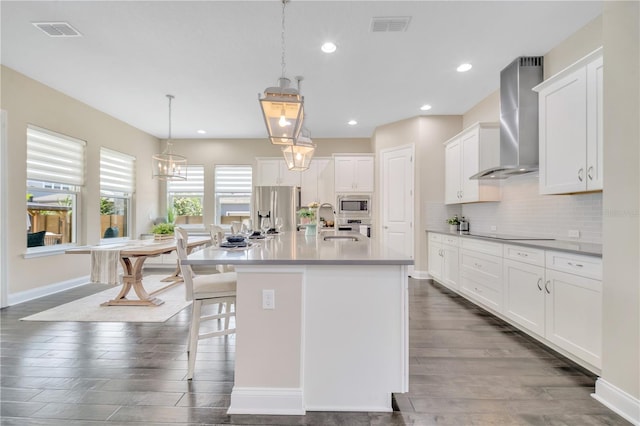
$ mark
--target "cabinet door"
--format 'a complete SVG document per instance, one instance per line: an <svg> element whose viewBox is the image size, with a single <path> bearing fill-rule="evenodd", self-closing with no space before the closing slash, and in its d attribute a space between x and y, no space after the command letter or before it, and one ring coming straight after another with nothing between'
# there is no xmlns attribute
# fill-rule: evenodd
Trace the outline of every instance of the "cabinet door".
<svg viewBox="0 0 640 426"><path fill-rule="evenodd" d="M442 266L443 258L442 253L443 248L442 244L431 241L429 241L428 254L428 265L429 273L433 279L440 281L442 280Z"/></svg>
<svg viewBox="0 0 640 426"><path fill-rule="evenodd" d="M290 171L287 166L283 158L282 160L278 160L279 168L279 185L284 186L301 186L301 172L297 171Z"/></svg>
<svg viewBox="0 0 640 426"><path fill-rule="evenodd" d="M374 161L373 157L355 157L355 189L359 192L374 192Z"/></svg>
<svg viewBox="0 0 640 426"><path fill-rule="evenodd" d="M503 293L503 280L502 276L503 272L503 261L502 257L487 254L465 249L460 249L460 290L482 304L498 312L501 312Z"/></svg>
<svg viewBox="0 0 640 426"><path fill-rule="evenodd" d="M603 189L603 57L599 58L587 66L587 121L588 125L587 132L587 155L586 174L587 190L599 190Z"/></svg>
<svg viewBox="0 0 640 426"><path fill-rule="evenodd" d="M533 265L506 259L504 259L504 314L510 319L522 326L536 333L542 337L545 333L545 320L544 271L543 267Z"/></svg>
<svg viewBox="0 0 640 426"><path fill-rule="evenodd" d="M601 368L602 340L602 285L601 281L552 270L547 270L547 279L545 283L546 303L546 331L545 336L548 340L562 348L588 362L597 368Z"/></svg>
<svg viewBox="0 0 640 426"><path fill-rule="evenodd" d="M355 165L352 157L335 157L335 193L348 192L354 192L355 190L354 186L355 180Z"/></svg>
<svg viewBox="0 0 640 426"><path fill-rule="evenodd" d="M584 191L586 187L586 143L587 131L586 68L581 68L554 83L539 93L539 107L540 193L545 194L567 193Z"/></svg>
<svg viewBox="0 0 640 426"><path fill-rule="evenodd" d="M319 160L313 159L310 164L308 169L301 173L301 206L308 206L312 202L317 201L321 202L318 196L318 176Z"/></svg>
<svg viewBox="0 0 640 426"><path fill-rule="evenodd" d="M477 130L463 136L461 140L462 150L461 173L461 196L462 202L471 202L479 200L479 180L470 180L469 177L479 172L479 134Z"/></svg>
<svg viewBox="0 0 640 426"><path fill-rule="evenodd" d="M453 289L458 289L459 273L459 268L458 264L459 260L459 251L458 247L443 245L442 248L443 259L442 266L442 283Z"/></svg>
<svg viewBox="0 0 640 426"><path fill-rule="evenodd" d="M460 198L461 184L461 143L459 139L446 145L445 150L445 204L456 204L461 202Z"/></svg>
<svg viewBox="0 0 640 426"><path fill-rule="evenodd" d="M274 186L279 185L279 171L280 167L279 160L257 160L257 167L256 186Z"/></svg>
<svg viewBox="0 0 640 426"><path fill-rule="evenodd" d="M323 159L318 161L317 168L317 175L318 179L317 182L318 186L317 193L317 198L320 203L329 203L335 206L336 202L334 186L335 185L334 178L334 163L332 159Z"/></svg>

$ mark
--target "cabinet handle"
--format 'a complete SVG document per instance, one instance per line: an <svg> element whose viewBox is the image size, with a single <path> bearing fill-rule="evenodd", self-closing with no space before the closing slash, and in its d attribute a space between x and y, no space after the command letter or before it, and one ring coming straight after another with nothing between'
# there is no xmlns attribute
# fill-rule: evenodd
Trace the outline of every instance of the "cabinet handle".
<svg viewBox="0 0 640 426"><path fill-rule="evenodd" d="M474 263L474 266L479 269L483 266L482 265L477 263Z"/></svg>
<svg viewBox="0 0 640 426"><path fill-rule="evenodd" d="M593 180L593 172L594 168L593 166L589 166L589 168L587 170L587 177L590 179L588 180Z"/></svg>
<svg viewBox="0 0 640 426"><path fill-rule="evenodd" d="M542 287L541 284L542 282L542 278L539 278L537 282L537 286L540 291L542 291Z"/></svg>
<svg viewBox="0 0 640 426"><path fill-rule="evenodd" d="M580 168L578 172L578 178L581 183L583 180L583 172L584 172L583 168Z"/></svg>
<svg viewBox="0 0 640 426"><path fill-rule="evenodd" d="M522 257L528 257L528 254L527 253L517 252L518 255Z"/></svg>
<svg viewBox="0 0 640 426"><path fill-rule="evenodd" d="M577 264L575 264L571 262L568 262L568 265L573 266L579 267L581 268L585 266L582 264L575 263Z"/></svg>
<svg viewBox="0 0 640 426"><path fill-rule="evenodd" d="M550 289L549 291L548 285L550 284L550 280L547 280L545 283L545 289L548 295L549 293L550 295Z"/></svg>

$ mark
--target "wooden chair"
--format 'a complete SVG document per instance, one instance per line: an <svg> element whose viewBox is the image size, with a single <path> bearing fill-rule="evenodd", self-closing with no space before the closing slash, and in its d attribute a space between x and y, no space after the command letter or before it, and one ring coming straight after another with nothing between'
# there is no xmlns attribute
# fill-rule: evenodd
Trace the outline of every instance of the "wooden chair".
<svg viewBox="0 0 640 426"><path fill-rule="evenodd" d="M193 300L192 311L192 316L189 333L188 350L188 371L187 376L189 380L193 378L198 341L210 337L223 336L235 333L235 328L229 328L230 317L235 317L236 285L237 276L235 272L229 272L195 276L190 265L184 265L181 262L180 267L184 281L186 293L186 300ZM184 229L176 226L175 230L178 258L182 260L187 258L187 250L188 232ZM200 334L200 323L210 320L218 320L218 329ZM217 313L210 315L202 315L202 305L217 305ZM220 327L220 320L224 322Z"/></svg>
<svg viewBox="0 0 640 426"><path fill-rule="evenodd" d="M211 244L212 247L218 247L223 242L225 233L223 229L219 226L213 224L210 226ZM217 265L216 269L221 273L228 272L234 272L235 268L231 265Z"/></svg>

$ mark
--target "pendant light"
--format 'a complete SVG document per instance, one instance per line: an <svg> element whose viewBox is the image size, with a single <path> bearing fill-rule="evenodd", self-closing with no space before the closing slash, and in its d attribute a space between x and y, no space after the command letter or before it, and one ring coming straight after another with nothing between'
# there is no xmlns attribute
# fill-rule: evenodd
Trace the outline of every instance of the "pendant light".
<svg viewBox="0 0 640 426"><path fill-rule="evenodd" d="M171 126L171 105L173 97L175 96L167 94L166 96L169 101L169 121L167 145L164 151L160 154L153 155L152 160L152 169L153 177L162 180L187 180L187 161L186 157L172 153Z"/></svg>
<svg viewBox="0 0 640 426"><path fill-rule="evenodd" d="M286 146L282 147L282 150L285 161L289 170L294 171L304 171L308 169L315 150L316 145L312 141L308 129L303 128L299 136L294 145Z"/></svg>
<svg viewBox="0 0 640 426"><path fill-rule="evenodd" d="M267 129L269 138L272 144L281 145L293 145L300 134L304 117L304 99L300 94L298 90L290 87L291 81L285 75L286 68L285 57L285 8L288 0L282 0L281 41L282 53L281 60L282 74L278 81L278 86L265 89L263 99L258 94L260 104Z"/></svg>

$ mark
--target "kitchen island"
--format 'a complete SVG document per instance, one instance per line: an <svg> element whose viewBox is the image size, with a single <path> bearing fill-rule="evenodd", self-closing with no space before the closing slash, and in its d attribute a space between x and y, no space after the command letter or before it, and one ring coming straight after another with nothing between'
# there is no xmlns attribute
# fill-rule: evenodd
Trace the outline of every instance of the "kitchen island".
<svg viewBox="0 0 640 426"><path fill-rule="evenodd" d="M308 411L392 411L391 394L408 391L408 284L407 267L413 263L413 259L387 249L378 241L356 233L330 232L312 236L291 232L267 237L245 250L208 248L191 255L184 262L193 265L234 264L238 275L237 296L235 381L228 413L233 414L303 414Z"/></svg>

